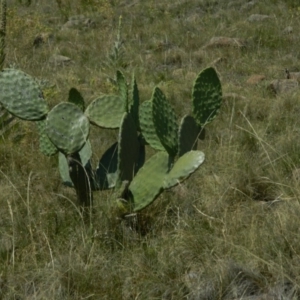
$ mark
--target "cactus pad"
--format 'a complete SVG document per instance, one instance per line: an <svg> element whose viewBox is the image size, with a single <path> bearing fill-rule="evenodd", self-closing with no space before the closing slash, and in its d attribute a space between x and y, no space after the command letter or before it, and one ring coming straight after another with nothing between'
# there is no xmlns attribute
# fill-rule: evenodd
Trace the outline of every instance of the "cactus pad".
<svg viewBox="0 0 300 300"><path fill-rule="evenodd" d="M189 151L182 156L177 160L172 168L169 173L165 176L164 181L163 188L166 189L170 188L176 185L187 178L188 176L197 170L197 169L203 162L205 158L204 153L200 151Z"/></svg>
<svg viewBox="0 0 300 300"><path fill-rule="evenodd" d="M50 111L47 117L47 128L46 130L49 137L52 142L59 150L65 154L71 154L79 151L83 147L87 140L89 133L89 122L87 118L83 113L79 107L72 103L65 102L57 105Z"/></svg>
<svg viewBox="0 0 300 300"><path fill-rule="evenodd" d="M197 144L199 133L199 127L193 117L188 115L185 115L182 119L180 124L178 136L179 140L178 145L178 155L179 157L191 150L196 150L197 148Z"/></svg>
<svg viewBox="0 0 300 300"><path fill-rule="evenodd" d="M164 147L157 136L155 128L153 123L152 112L152 102L150 101L144 101L140 107L139 115L141 131L143 136L148 144L154 149L164 151Z"/></svg>
<svg viewBox="0 0 300 300"><path fill-rule="evenodd" d="M220 81L216 72L213 68L210 67L202 71L195 80L192 92L193 111L193 115L195 118L198 125L202 127L212 121L216 116L220 108L222 99L222 90Z"/></svg>
<svg viewBox="0 0 300 300"><path fill-rule="evenodd" d="M67 159L65 155L61 152L60 151L58 156L59 162L59 170L62 180L64 184L70 187L74 187L74 186L69 174L69 167ZM83 148L79 151L80 158L82 163L85 167L88 165L92 155L91 145L89 139L85 144Z"/></svg>
<svg viewBox="0 0 300 300"><path fill-rule="evenodd" d="M106 151L102 156L99 162L95 177L96 185L97 189L102 190L113 188L116 184L118 176L117 172L118 164L118 143L116 142L108 149Z"/></svg>
<svg viewBox="0 0 300 300"><path fill-rule="evenodd" d="M171 157L175 157L178 151L178 127L176 115L173 109L160 89L156 87L154 90L152 97L152 113L153 121L156 133L161 143L164 147Z"/></svg>
<svg viewBox="0 0 300 300"><path fill-rule="evenodd" d="M122 72L118 70L116 73L116 78L118 89L119 94L122 99L123 103L123 110L124 112L128 112L128 89L126 80L123 73Z"/></svg>
<svg viewBox="0 0 300 300"><path fill-rule="evenodd" d="M68 103L69 102L70 102L76 105L83 111L85 110L85 103L83 98L79 91L75 88L71 88L69 91Z"/></svg>
<svg viewBox="0 0 300 300"><path fill-rule="evenodd" d="M22 119L29 120L33 121L41 119L48 113L48 107L41 90L39 86L35 80L31 77L25 73L21 71L13 69L5 69L0 72L0 103L12 114Z"/></svg>
<svg viewBox="0 0 300 300"><path fill-rule="evenodd" d="M119 132L118 157L118 165L119 179L121 182L126 181L131 181L134 175L134 170L139 158L139 143L137 135L137 130L133 119L130 114L124 113Z"/></svg>
<svg viewBox="0 0 300 300"><path fill-rule="evenodd" d="M128 101L128 111L131 115L135 123L138 130L140 130L139 115L139 103L140 103L138 86L137 85L134 75L133 75L132 79L131 88L129 92Z"/></svg>
<svg viewBox="0 0 300 300"><path fill-rule="evenodd" d="M103 95L92 102L87 108L85 112L86 116L89 118L90 122L100 127L107 128L119 128L121 120L125 111L124 110L124 106L123 101L121 96L113 95Z"/></svg>
<svg viewBox="0 0 300 300"><path fill-rule="evenodd" d="M167 174L169 166L169 157L167 153L162 151L157 153L148 160L133 179L129 186L129 190L132 195L133 209L134 211L138 211L144 208L152 203L159 195L163 190L163 186L165 175Z"/></svg>
<svg viewBox="0 0 300 300"><path fill-rule="evenodd" d="M51 156L56 154L59 151L51 141L48 136L46 132L46 119L42 119L44 120L37 121L36 124L38 129L39 135L39 146L40 152L47 156Z"/></svg>

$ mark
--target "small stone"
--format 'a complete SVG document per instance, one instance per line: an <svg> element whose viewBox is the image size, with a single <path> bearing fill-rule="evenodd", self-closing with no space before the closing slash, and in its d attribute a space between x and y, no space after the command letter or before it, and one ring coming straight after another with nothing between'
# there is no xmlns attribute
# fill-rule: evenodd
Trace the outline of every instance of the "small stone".
<svg viewBox="0 0 300 300"><path fill-rule="evenodd" d="M202 48L206 49L209 48L228 47L242 48L246 46L246 42L243 40L238 38L222 37L214 37Z"/></svg>
<svg viewBox="0 0 300 300"><path fill-rule="evenodd" d="M247 3L246 3L243 5L242 6L240 10L242 11L246 11L251 9L256 3L256 1L251 1Z"/></svg>
<svg viewBox="0 0 300 300"><path fill-rule="evenodd" d="M271 18L271 17L267 15L257 14L252 14L248 19L249 22L258 22L263 21L267 19Z"/></svg>
<svg viewBox="0 0 300 300"><path fill-rule="evenodd" d="M95 22L88 18L87 18L83 15L76 15L78 16L74 16L70 17L68 21L63 25L61 29L63 30L70 29L82 29L87 28L94 27L95 23Z"/></svg>
<svg viewBox="0 0 300 300"><path fill-rule="evenodd" d="M265 80L265 76L264 75L260 75L257 74L250 76L246 82L246 83L251 85L255 85L259 83L264 80Z"/></svg>
<svg viewBox="0 0 300 300"><path fill-rule="evenodd" d="M299 88L299 84L297 80L293 79L276 79L278 80L273 80L268 87L268 88L276 94L288 93L296 90Z"/></svg>
<svg viewBox="0 0 300 300"><path fill-rule="evenodd" d="M286 27L283 31L283 34L289 34L293 33L293 27L291 26Z"/></svg>
<svg viewBox="0 0 300 300"><path fill-rule="evenodd" d="M57 66L67 65L68 64L72 62L71 58L61 55L54 54L49 60L49 63L53 64Z"/></svg>

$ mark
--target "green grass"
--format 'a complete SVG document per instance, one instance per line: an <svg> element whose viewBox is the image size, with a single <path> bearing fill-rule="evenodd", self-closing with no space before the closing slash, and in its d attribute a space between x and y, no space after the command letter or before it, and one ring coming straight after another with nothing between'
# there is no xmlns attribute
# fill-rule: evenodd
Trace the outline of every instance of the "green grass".
<svg viewBox="0 0 300 300"><path fill-rule="evenodd" d="M206 138L197 148L206 154L206 161L190 179L170 191L165 192L136 219L118 220L113 210L113 197L111 192L95 192L95 212L89 225L85 224L77 207L75 191L62 185L57 166L57 157L45 158L38 150L38 136L34 123L22 122L0 141L0 299L212 299L242 299L248 296L266 293L270 290L287 299L300 299L299 236L300 192L299 183L300 153L299 130L300 92L275 96L267 90L267 82L277 78L284 78L284 69L299 69L299 48L300 6L297 1L269 0L259 2L248 10L238 10L247 1L183 1L129 1L125 0L105 1L61 1L60 7L38 0L28 6L15 3L8 6L6 65L14 65L31 75L50 83L44 92L50 107L67 100L69 88L76 87L89 104L98 94L114 92L115 88L108 79L114 77L117 64L129 79L134 71L136 76L142 101L150 99L154 87L159 85L180 117L191 111L191 91L194 80L199 72L220 57L225 59L215 66L221 80L224 94L235 93L244 97L224 99L219 116L207 127ZM91 135L94 164L115 140L117 133L93 128ZM226 36L248 40L246 49L222 48L206 50L202 47L214 36ZM95 20L95 27L91 29L60 31L68 16L83 14ZM122 62L108 63L108 59L117 37L119 17L122 13L121 35L124 42ZM68 66L56 67L47 62L54 53L69 56L74 62ZM37 48L33 47L34 37L43 32L53 33L54 39ZM247 85L246 80L251 74L264 74L267 80L256 86ZM253 13L269 14L272 19L250 24L246 19ZM288 297L278 290L289 281L292 291ZM293 26L294 32L288 35L281 33L288 26Z"/></svg>

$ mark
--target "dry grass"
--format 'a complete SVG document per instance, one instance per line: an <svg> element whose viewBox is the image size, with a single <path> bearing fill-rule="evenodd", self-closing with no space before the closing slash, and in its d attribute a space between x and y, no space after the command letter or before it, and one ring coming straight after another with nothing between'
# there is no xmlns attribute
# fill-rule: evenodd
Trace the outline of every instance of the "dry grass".
<svg viewBox="0 0 300 300"><path fill-rule="evenodd" d="M23 122L0 142L0 299L188 299L192 300L243 299L269 293L275 299L300 299L299 228L300 201L299 177L300 159L299 124L300 92L275 96L266 89L267 82L276 78L284 78L284 68L298 70L300 13L298 1L271 0L258 2L247 10L239 10L248 1L195 1L121 1L95 0L86 5L81 1L50 1L35 0L28 8L14 2L9 5L8 16L7 65L14 65L32 75L49 82L44 92L50 106L66 100L70 87L77 87L88 103L101 93L109 93L115 89L108 79L114 76L116 65L130 78L132 71L136 73L142 100L149 100L154 86L160 85L180 117L190 111L191 87L197 73L220 57L222 61L215 66L220 76L224 93L235 93L242 97L228 97L224 102L219 116L207 128L207 138L199 143L199 147L206 155L206 161L196 173L183 184L165 193L136 220L119 221L115 219L111 192L95 193L95 212L89 225L85 224L74 202L76 198L75 192L61 184L57 166L57 158L45 158L38 152L38 137L34 124ZM247 39L246 49L222 48L206 50L202 47L214 36L225 36ZM96 162L116 137L116 133L94 129L92 133L92 144L95 150L93 158ZM95 19L95 27L89 29L61 31L61 26L68 16L83 14ZM122 60L108 63L108 57L116 39L120 14L122 14L122 38L125 44ZM74 62L67 66L53 66L48 62L51 55L56 53L70 57ZM53 34L53 38L39 47L33 47L34 37L44 32ZM264 74L267 80L256 86L246 85L246 79L253 74ZM273 18L257 23L248 23L247 18L253 13L269 14ZM282 34L287 25L295 29L291 34Z"/></svg>

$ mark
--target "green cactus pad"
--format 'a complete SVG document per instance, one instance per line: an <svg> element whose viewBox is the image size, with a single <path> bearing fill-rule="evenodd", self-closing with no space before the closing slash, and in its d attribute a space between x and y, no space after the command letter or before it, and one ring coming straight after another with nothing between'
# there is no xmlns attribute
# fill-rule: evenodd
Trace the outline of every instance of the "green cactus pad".
<svg viewBox="0 0 300 300"><path fill-rule="evenodd" d="M67 159L65 155L61 152L60 151L58 156L59 162L59 169L60 175L64 184L70 187L74 187L74 186L69 174L69 167ZM92 151L90 141L88 140L85 144L84 146L79 152L82 164L86 167L88 165L92 155Z"/></svg>
<svg viewBox="0 0 300 300"><path fill-rule="evenodd" d="M134 170L139 158L139 143L137 134L137 130L133 119L130 114L124 113L119 132L118 158L118 165L119 179L121 182L126 181L131 181L134 175Z"/></svg>
<svg viewBox="0 0 300 300"><path fill-rule="evenodd" d="M119 94L122 99L123 103L123 110L124 112L128 112L128 89L126 80L123 73L122 72L118 70L116 73L116 78L118 89Z"/></svg>
<svg viewBox="0 0 300 300"><path fill-rule="evenodd" d="M160 89L156 87L154 90L152 97L152 112L153 122L155 129L157 135L161 143L164 147L171 157L175 157L178 151L178 127L176 115L173 109Z"/></svg>
<svg viewBox="0 0 300 300"><path fill-rule="evenodd" d="M121 96L113 95L103 95L92 102L87 108L85 112L86 116L89 118L90 122L100 127L107 128L119 128L124 112L124 108L123 101Z"/></svg>
<svg viewBox="0 0 300 300"><path fill-rule="evenodd" d="M95 177L96 185L97 189L102 190L113 188L116 184L118 177L118 143L116 142L108 149L106 151L102 156L99 162L98 167L96 171Z"/></svg>
<svg viewBox="0 0 300 300"><path fill-rule="evenodd" d="M133 75L132 79L131 88L129 92L128 101L128 111L131 115L135 123L138 130L140 131L139 114L139 103L140 103L138 86L137 85L134 75Z"/></svg>
<svg viewBox="0 0 300 300"><path fill-rule="evenodd" d="M179 157L191 150L195 150L197 149L197 145L199 133L199 127L193 117L188 115L185 115L182 119L179 128L178 139L179 137L178 148L178 155Z"/></svg>
<svg viewBox="0 0 300 300"><path fill-rule="evenodd" d="M166 189L170 188L176 185L184 180L191 174L196 171L198 167L202 164L205 158L205 156L203 152L199 151L189 151L182 156L177 160L172 168L169 173L165 176L164 181L163 188Z"/></svg>
<svg viewBox="0 0 300 300"><path fill-rule="evenodd" d="M58 157L59 171L63 184L70 187L74 187L74 185L70 177L69 172L69 167L67 159L63 153L61 152L60 151Z"/></svg>
<svg viewBox="0 0 300 300"><path fill-rule="evenodd" d="M42 119L44 120L37 121L36 124L38 129L39 135L39 146L40 152L47 156L51 156L56 154L59 151L51 141L48 136L46 132L46 119Z"/></svg>
<svg viewBox="0 0 300 300"><path fill-rule="evenodd" d="M146 156L146 151L144 142L143 138L141 134L139 134L138 138L139 146L139 150L138 159L136 163L135 168L134 174L137 174L138 170L144 165Z"/></svg>
<svg viewBox="0 0 300 300"><path fill-rule="evenodd" d="M195 118L198 125L202 127L207 124L211 122L216 116L219 111L221 105L222 99L222 89L220 81L216 72L213 68L210 67L202 71L198 76L194 83L192 92L193 114Z"/></svg>
<svg viewBox="0 0 300 300"><path fill-rule="evenodd" d="M68 102L72 103L76 105L83 111L85 110L85 103L83 98L79 91L75 88L71 88L69 91L69 93Z"/></svg>
<svg viewBox="0 0 300 300"><path fill-rule="evenodd" d="M31 77L25 73L21 71L13 69L5 69L0 72L0 103L12 114L22 119L29 120L33 121L42 119L48 112L48 106L44 98L41 90L39 86L35 80Z"/></svg>
<svg viewBox="0 0 300 300"><path fill-rule="evenodd" d="M169 156L166 152L162 151L157 153L148 160L133 179L129 186L129 190L132 195L133 208L134 212L143 209L154 201L159 195L163 191L163 187L164 179L168 171L169 167Z"/></svg>
<svg viewBox="0 0 300 300"><path fill-rule="evenodd" d="M50 139L55 146L62 152L68 155L79 151L83 147L87 140L89 133L89 122L87 118L83 113L79 107L72 103L66 102L57 105L50 111L47 117L47 126L46 131Z"/></svg>
<svg viewBox="0 0 300 300"><path fill-rule="evenodd" d="M143 136L148 144L154 149L164 151L165 149L163 145L161 143L156 133L156 131L153 123L152 112L152 102L150 101L144 101L140 107L139 114L140 125L142 133Z"/></svg>

